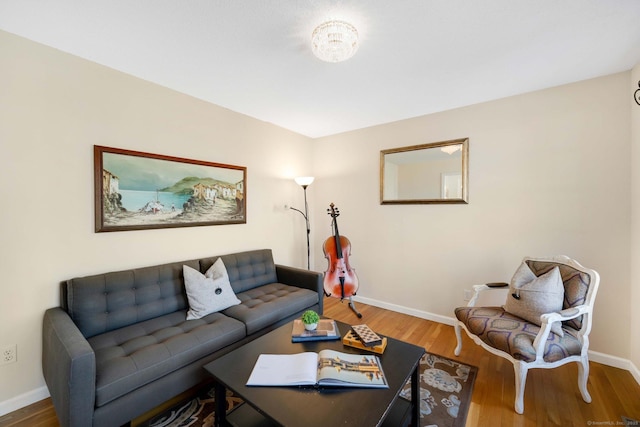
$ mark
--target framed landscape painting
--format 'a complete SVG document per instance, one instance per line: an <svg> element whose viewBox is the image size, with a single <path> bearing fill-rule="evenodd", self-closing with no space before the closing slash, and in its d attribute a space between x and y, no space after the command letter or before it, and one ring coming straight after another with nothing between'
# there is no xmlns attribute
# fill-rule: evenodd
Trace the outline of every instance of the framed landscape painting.
<svg viewBox="0 0 640 427"><path fill-rule="evenodd" d="M246 223L246 167L207 162L100 146L94 146L95 216L95 231L100 232Z"/></svg>

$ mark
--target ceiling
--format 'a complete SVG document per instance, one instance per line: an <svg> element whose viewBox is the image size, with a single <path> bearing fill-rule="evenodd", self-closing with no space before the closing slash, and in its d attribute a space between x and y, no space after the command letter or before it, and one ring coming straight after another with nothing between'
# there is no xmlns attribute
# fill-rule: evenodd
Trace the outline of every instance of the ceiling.
<svg viewBox="0 0 640 427"><path fill-rule="evenodd" d="M0 29L10 32L129 74L313 138L325 136L624 71L640 63L640 0L199 0L0 0ZM359 30L361 45L353 59L340 63L323 63L312 55L309 39L315 26L329 18L348 20Z"/></svg>

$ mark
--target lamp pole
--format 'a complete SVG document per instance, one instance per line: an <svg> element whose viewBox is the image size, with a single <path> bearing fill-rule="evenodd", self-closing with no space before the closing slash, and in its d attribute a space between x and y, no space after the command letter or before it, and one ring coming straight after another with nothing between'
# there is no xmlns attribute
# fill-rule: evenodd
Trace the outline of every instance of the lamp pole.
<svg viewBox="0 0 640 427"><path fill-rule="evenodd" d="M302 214L305 220L307 236L306 235L307 247L307 269L310 270L310 224L308 216L307 188L313 181L314 177L297 177L295 179L296 183L300 185L303 189L304 193L304 212L296 208L290 207L290 209L294 210Z"/></svg>

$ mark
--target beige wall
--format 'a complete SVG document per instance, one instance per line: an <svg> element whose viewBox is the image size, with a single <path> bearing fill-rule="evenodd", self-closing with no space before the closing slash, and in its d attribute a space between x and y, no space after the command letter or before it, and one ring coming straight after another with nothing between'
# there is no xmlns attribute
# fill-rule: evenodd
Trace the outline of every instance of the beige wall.
<svg viewBox="0 0 640 427"><path fill-rule="evenodd" d="M628 72L592 80L320 139L315 146L314 231L317 241L330 235L329 220L322 212L331 201L340 208L339 226L352 243L351 263L360 278L359 298L440 320L450 319L456 306L463 305L464 290L473 285L493 281L508 281L524 256L565 254L600 272L602 280L595 310L591 349L625 359L629 358L630 310L629 236L630 224L630 136ZM378 201L379 176L379 150L454 139L469 137L469 205L380 205ZM321 252L315 255L316 266L325 266Z"/></svg>
<svg viewBox="0 0 640 427"><path fill-rule="evenodd" d="M632 152L631 162L632 176L632 239L631 262L631 296L630 301L631 317L631 331L630 338L631 352L630 359L634 366L633 370L636 380L640 383L640 309L640 255L640 107L629 97L629 101L631 106ZM629 96L639 90L640 78L640 63L631 71Z"/></svg>
<svg viewBox="0 0 640 427"><path fill-rule="evenodd" d="M2 274L0 308L0 346L15 343L18 347L18 363L0 366L0 407L10 399L22 399L44 385L41 372L41 320L45 309L59 304L59 282L76 276L263 247L273 248L276 262L306 267L304 225L302 217L284 209L285 203L302 205L302 190L289 178L310 173L312 140L279 128L5 33L0 32L0 195L2 214L0 225L0 270ZM236 225L94 234L93 211L93 144L237 165L247 166L247 225Z"/></svg>
<svg viewBox="0 0 640 427"><path fill-rule="evenodd" d="M339 228L352 242L352 261L361 281L359 296L373 303L447 321L471 284L509 279L523 256L565 253L602 273L602 285L596 308L592 349L627 359L632 351L636 367L640 356L637 324L631 331L631 298L639 302L638 281L630 288L630 264L631 194L629 87L630 72L313 141L307 138L0 31L0 199L2 203L0 266L4 278L0 287L0 345L18 344L18 364L0 366L0 414L45 396L40 364L42 312L59 304L59 282L76 276L261 247L272 247L277 262L303 267L307 263L302 215L284 209L284 204L303 207L302 192L291 180L292 176L313 174L318 178L308 189L312 224L312 264L322 272L326 266L320 245L331 233L326 209L331 201L340 207ZM248 166L248 223L244 225L106 233L93 233L93 144ZM379 206L379 150L389 148L460 138L470 137L470 205Z"/></svg>

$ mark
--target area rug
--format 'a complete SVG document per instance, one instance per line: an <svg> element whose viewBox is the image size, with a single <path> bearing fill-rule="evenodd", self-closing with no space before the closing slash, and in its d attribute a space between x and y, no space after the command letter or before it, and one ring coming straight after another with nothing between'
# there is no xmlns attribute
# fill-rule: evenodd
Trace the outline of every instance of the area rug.
<svg viewBox="0 0 640 427"><path fill-rule="evenodd" d="M433 354L426 353L420 361L420 399L421 427L460 427L465 425L466 418L469 407L474 383L477 373L477 367L463 364L447 358ZM142 427L208 427L213 426L214 416L214 392L213 387L203 388L197 396L174 406L140 425ZM244 402L228 390L226 398L226 407L228 412ZM411 394L409 381L401 391L401 397L410 400Z"/></svg>
<svg viewBox="0 0 640 427"><path fill-rule="evenodd" d="M466 365L450 359L427 352L421 359L419 370L420 382L420 410L422 427L461 427L465 426L473 388L478 369L474 366ZM401 391L401 397L410 400L411 396L410 380Z"/></svg>

